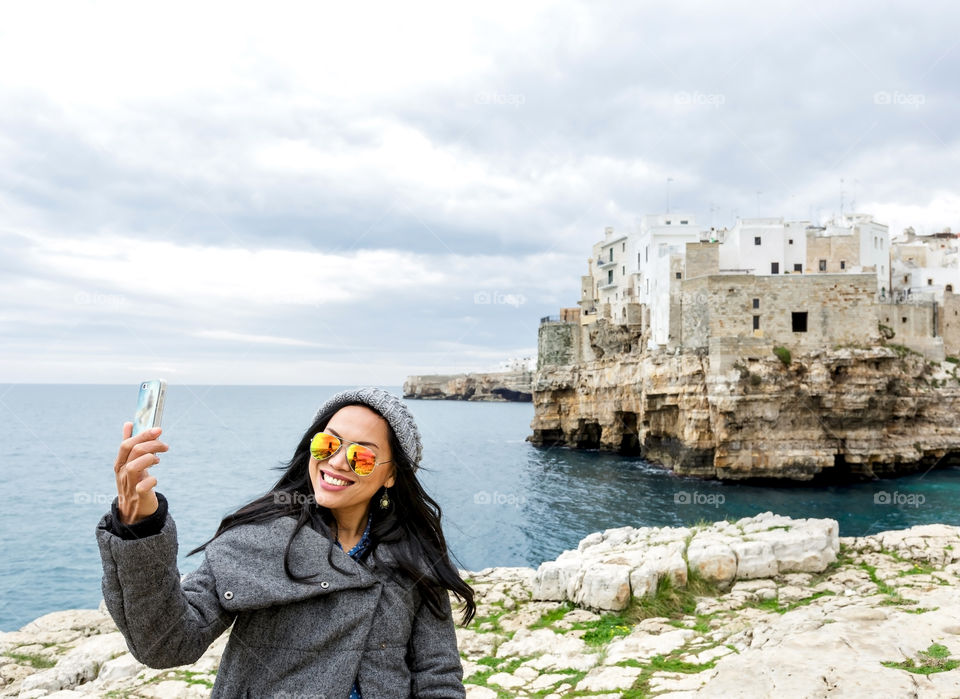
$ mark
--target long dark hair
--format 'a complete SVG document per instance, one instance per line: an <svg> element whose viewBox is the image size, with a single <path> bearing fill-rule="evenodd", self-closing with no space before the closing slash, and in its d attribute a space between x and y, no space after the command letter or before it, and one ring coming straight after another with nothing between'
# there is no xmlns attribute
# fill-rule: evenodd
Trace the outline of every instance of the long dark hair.
<svg viewBox="0 0 960 699"><path fill-rule="evenodd" d="M442 619L442 596L451 591L464 605L462 625L466 626L475 615L474 591L462 578L452 563L441 527L441 508L423 489L413 470L413 466L388 421L387 425L396 481L389 495L391 504L386 510L379 508L379 500L385 489L378 491L371 500L370 544L359 560L381 566L393 578L393 567L416 583L422 598L436 617ZM318 575L295 576L290 569L289 556L293 540L301 529L309 523L334 543L336 522L329 509L316 503L309 473L309 444L314 434L323 430L336 412L346 405L360 405L379 412L362 402L353 402L320 413L303 435L290 461L275 468L285 472L268 492L223 518L214 536L187 554L192 555L202 550L221 534L238 525L269 521L284 516L294 517L298 520L284 552L284 570L289 578L303 582ZM389 543L397 563L385 563L377 553L379 543ZM328 564L342 573L349 574L332 560L332 545L328 554Z"/></svg>

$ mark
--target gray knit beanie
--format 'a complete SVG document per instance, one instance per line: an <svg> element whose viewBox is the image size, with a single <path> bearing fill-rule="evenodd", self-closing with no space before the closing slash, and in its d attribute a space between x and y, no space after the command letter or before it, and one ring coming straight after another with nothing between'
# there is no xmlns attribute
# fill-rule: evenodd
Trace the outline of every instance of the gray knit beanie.
<svg viewBox="0 0 960 699"><path fill-rule="evenodd" d="M315 416L314 421L323 413L329 410L335 411L349 403L359 402L369 406L385 418L395 433L402 448L409 461L413 464L414 471L418 470L422 452L422 445L419 431L412 414L400 398L392 393L376 387L363 387L339 392L330 398L320 407Z"/></svg>

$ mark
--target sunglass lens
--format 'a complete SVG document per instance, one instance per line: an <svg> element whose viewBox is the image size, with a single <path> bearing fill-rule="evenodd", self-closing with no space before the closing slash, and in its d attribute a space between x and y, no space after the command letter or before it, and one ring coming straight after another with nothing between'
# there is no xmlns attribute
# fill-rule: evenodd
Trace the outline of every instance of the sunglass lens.
<svg viewBox="0 0 960 699"><path fill-rule="evenodd" d="M359 475L369 475L374 469L376 461L375 455L369 448L355 444L351 444L347 451L347 461L353 471Z"/></svg>
<svg viewBox="0 0 960 699"><path fill-rule="evenodd" d="M310 450L314 458L320 461L328 459L336 452L340 445L340 441L335 436L321 432L315 435L311 441Z"/></svg>

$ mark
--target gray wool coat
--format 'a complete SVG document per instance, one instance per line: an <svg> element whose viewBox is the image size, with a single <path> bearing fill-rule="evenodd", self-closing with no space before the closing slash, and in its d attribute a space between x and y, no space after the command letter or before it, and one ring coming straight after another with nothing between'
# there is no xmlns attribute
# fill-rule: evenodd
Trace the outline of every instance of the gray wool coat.
<svg viewBox="0 0 960 699"><path fill-rule="evenodd" d="M160 534L126 541L109 531L109 512L98 522L96 533L103 566L102 588L106 605L136 660L156 669L195 663L214 640L233 624L211 695L220 697L347 699L356 676L364 699L466 697L449 596L444 594L446 617L439 621L422 602L415 584L393 582L384 573L366 568L308 525L298 533L290 552L291 570L298 575L320 571L313 584L289 580L283 569L283 551L296 523L291 517L229 529L206 547L202 564L182 580L176 564L178 544L175 522L169 512ZM330 550L338 566L352 573L344 574L328 566L327 555ZM387 544L378 546L378 555L394 561Z"/></svg>

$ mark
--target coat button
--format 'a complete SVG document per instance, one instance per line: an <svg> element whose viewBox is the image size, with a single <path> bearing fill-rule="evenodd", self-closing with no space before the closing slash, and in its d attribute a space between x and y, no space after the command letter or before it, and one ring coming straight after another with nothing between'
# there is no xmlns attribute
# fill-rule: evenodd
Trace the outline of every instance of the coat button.
<svg viewBox="0 0 960 699"><path fill-rule="evenodd" d="M381 643L380 646L381 650L382 649L386 648L386 643Z"/></svg>
<svg viewBox="0 0 960 699"><path fill-rule="evenodd" d="M223 593L224 598L228 600L232 599L233 597L233 592L229 590L228 590Z"/></svg>
<svg viewBox="0 0 960 699"><path fill-rule="evenodd" d="M329 582L325 581L323 581L320 583L320 587L324 589L328 588L329 586Z"/></svg>

